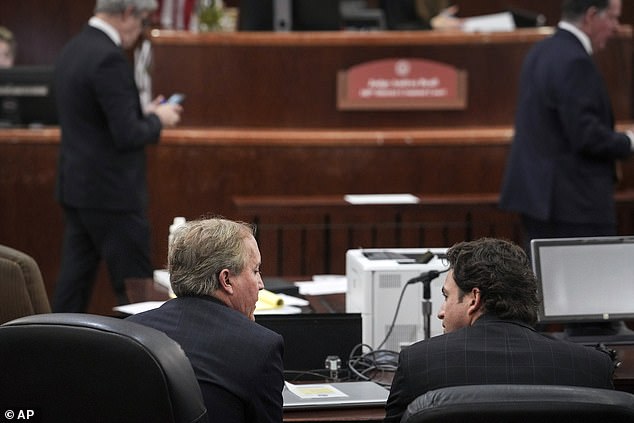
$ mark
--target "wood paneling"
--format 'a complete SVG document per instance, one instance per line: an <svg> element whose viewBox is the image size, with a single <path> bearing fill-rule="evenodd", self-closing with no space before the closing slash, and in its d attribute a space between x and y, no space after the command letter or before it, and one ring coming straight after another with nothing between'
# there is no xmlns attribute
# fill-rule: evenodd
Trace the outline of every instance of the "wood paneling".
<svg viewBox="0 0 634 423"><path fill-rule="evenodd" d="M166 259L168 227L175 215L192 219L207 215L222 215L232 219L259 220L264 272L268 275L330 272L345 273L343 253L350 247L446 245L468 237L466 222L471 222L471 236L496 235L519 241L514 216L496 210L494 196L476 201L484 193L496 193L499 187L512 132L510 127L382 131L224 130L184 128L164 131L161 143L148 149L148 171L153 261L156 268L164 267ZM63 219L59 205L53 200L59 136L58 129L43 130L0 130L0 242L29 253L40 265L48 291L52 293L59 268ZM351 193L403 193L421 194L426 199L421 207L347 208L342 205L341 195ZM632 233L634 212L628 190L634 189L634 161L624 163L624 181L619 191L626 194L619 204L621 233ZM109 315L115 302L102 269L90 311ZM281 250L277 238L277 224L293 229L282 234L286 247ZM326 235L324 223L343 230ZM303 237L309 237L305 250L301 249ZM281 198L282 203L271 202L270 197ZM395 222L407 229L399 232Z"/></svg>
<svg viewBox="0 0 634 423"><path fill-rule="evenodd" d="M184 124L195 126L230 127L313 128L418 128L422 127L508 125L513 123L521 64L526 53L535 42L552 33L552 27L491 34L467 34L460 32L349 32L301 33L215 33L193 34L175 31L153 31L151 38L154 54L154 64L152 70L154 94L167 94L178 91L186 93ZM421 58L442 62L466 71L468 83L468 105L464 111L339 111L336 106L336 80L338 72L361 63L390 57ZM631 27L623 27L620 35L596 58L605 74L617 119L629 119L631 115L631 78L613 77L632 74Z"/></svg>
<svg viewBox="0 0 634 423"><path fill-rule="evenodd" d="M269 275L345 271L341 252L348 247L449 243L468 236L463 222L472 222L471 235L495 234L518 240L515 217L495 210L494 200L458 207L446 198L498 192L512 131L515 92L519 68L527 48L550 31L526 30L508 34L455 34L432 32L281 34L200 34L160 32L153 38L156 53L153 69L155 88L164 93L186 91L184 128L164 131L160 145L148 148L148 171L154 267L165 265L168 229L174 215L192 218L214 214L260 221L264 271ZM31 254L41 267L48 292L52 293L59 268L63 215L53 196L59 137L58 129L39 130L0 130L0 242ZM463 112L337 112L335 84L336 72L361 62L394 55L429 58L449 63L469 71L469 107ZM19 41L18 64L53 63L63 44L80 30L92 13L94 1L56 0L3 0L0 4L0 23L13 29ZM252 201L275 197L287 202L302 197L311 202L346 193L410 193L445 198L445 204L419 209L347 209L336 206L290 207L286 204L254 210ZM608 82L618 120L632 120L631 28L625 27L620 37L597 58ZM556 22L559 2L519 0L511 1L458 1L463 15L494 12L511 5L545 13L551 25ZM110 315L114 300L103 268L96 286L90 311ZM619 202L620 231L626 234L634 230L634 212L626 194ZM625 178L619 188L623 196L634 188L634 162L624 163ZM624 23L634 23L634 5L624 1ZM275 225L297 225L281 236ZM325 224L346 230L325 233ZM399 234L393 222L411 230ZM279 237L283 237L289 250L280 248ZM294 248L304 242L305 254ZM238 199L251 201L249 208ZM325 246L334 245L328 255Z"/></svg>

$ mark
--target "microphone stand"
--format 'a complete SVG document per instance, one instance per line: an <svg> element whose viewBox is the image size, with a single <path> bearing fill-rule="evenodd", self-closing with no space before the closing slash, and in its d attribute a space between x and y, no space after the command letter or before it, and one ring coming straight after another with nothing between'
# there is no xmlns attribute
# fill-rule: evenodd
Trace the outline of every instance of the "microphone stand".
<svg viewBox="0 0 634 423"><path fill-rule="evenodd" d="M423 285L423 294L422 307L423 319L424 339L431 339L431 317L432 309L431 296L431 292L430 285L433 278L430 274L422 281Z"/></svg>
<svg viewBox="0 0 634 423"><path fill-rule="evenodd" d="M431 338L431 315L432 311L431 294L431 289L430 285L432 280L436 278L441 274L449 270L449 268L441 271L431 270L423 273L416 277L409 280L407 284L417 283L419 282L423 283L423 292L422 309L423 319L424 339L428 339Z"/></svg>

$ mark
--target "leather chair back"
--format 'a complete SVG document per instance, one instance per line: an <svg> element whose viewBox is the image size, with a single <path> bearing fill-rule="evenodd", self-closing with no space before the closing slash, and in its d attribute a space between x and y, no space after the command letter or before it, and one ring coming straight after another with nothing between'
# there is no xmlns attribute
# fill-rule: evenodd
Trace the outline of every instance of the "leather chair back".
<svg viewBox="0 0 634 423"><path fill-rule="evenodd" d="M525 385L469 385L444 388L425 393L411 403L401 421L403 423L436 423L481 422L528 423L532 422L547 423L591 423L603 422L616 423L634 422L634 395L624 392L610 390L571 386Z"/></svg>
<svg viewBox="0 0 634 423"><path fill-rule="evenodd" d="M33 410L35 421L94 422L207 422L207 415L200 389L190 363L180 346L160 331L131 322L110 317L82 314L44 314L25 317L0 325L0 397L4 406Z"/></svg>
<svg viewBox="0 0 634 423"><path fill-rule="evenodd" d="M45 287L39 267L32 257L24 253L4 245L0 245L0 324L21 317L41 313L50 313L51 310Z"/></svg>

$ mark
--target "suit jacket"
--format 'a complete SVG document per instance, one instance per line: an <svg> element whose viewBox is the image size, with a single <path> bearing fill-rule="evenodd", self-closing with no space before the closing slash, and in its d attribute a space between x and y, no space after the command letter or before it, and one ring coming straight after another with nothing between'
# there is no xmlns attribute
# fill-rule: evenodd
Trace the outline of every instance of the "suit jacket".
<svg viewBox="0 0 634 423"><path fill-rule="evenodd" d="M493 316L485 315L476 320L474 325L416 343L402 350L399 356L399 364L393 380L386 408L386 422L399 422L409 403L428 391L444 387L479 384L537 384L583 386L613 389L612 379L614 366L608 354L589 347L547 337L538 333L525 324L500 320Z"/></svg>
<svg viewBox="0 0 634 423"><path fill-rule="evenodd" d="M123 51L102 31L88 25L64 47L56 62L55 93L61 129L61 142L56 191L57 199L64 205L80 208L92 208L116 210L140 210L146 207L147 197L145 145L158 142L162 124L155 114L143 115L131 64Z"/></svg>
<svg viewBox="0 0 634 423"><path fill-rule="evenodd" d="M615 170L615 159L627 157L630 153L630 142L625 134L614 132L614 121L609 97L602 77L593 60L576 37L568 31L560 29L553 36L536 44L527 55L522 69L515 125L515 134L506 168L501 194L500 206L504 209L522 213L538 220L583 223L613 224L615 220L614 198Z"/></svg>
<svg viewBox="0 0 634 423"><path fill-rule="evenodd" d="M242 314L228 307L213 297L180 297L169 301L159 308L131 316L129 320L160 330L179 343L190 360L200 385L210 420L224 423L243 422L281 422L283 417L282 410L283 405L282 390L284 385L283 370L283 338L278 334L250 320Z"/></svg>

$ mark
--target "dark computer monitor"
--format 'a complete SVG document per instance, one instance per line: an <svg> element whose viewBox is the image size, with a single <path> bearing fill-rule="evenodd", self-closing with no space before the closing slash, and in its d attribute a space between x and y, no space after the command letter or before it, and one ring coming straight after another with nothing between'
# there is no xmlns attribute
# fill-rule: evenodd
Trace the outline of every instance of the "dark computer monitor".
<svg viewBox="0 0 634 423"><path fill-rule="evenodd" d="M286 0L287 6L290 10L290 22L285 23L285 29L296 31L312 31L339 30L343 27L340 6L340 0ZM242 31L271 31L277 28L274 22L274 0L241 0L239 9L238 22L238 29Z"/></svg>
<svg viewBox="0 0 634 423"><path fill-rule="evenodd" d="M515 25L518 28L525 28L538 27L546 25L546 17L541 13L529 10L513 8L507 9L512 14Z"/></svg>
<svg viewBox="0 0 634 423"><path fill-rule="evenodd" d="M240 0L240 3L238 17L238 29L241 31L273 31L273 0Z"/></svg>
<svg viewBox="0 0 634 423"><path fill-rule="evenodd" d="M54 70L53 66L17 66L12 68L0 69L0 127L23 127L45 125L56 125L58 121L53 89L53 82Z"/></svg>
<svg viewBox="0 0 634 423"><path fill-rule="evenodd" d="M431 29L429 23L423 22L416 10L416 5L414 0L382 0L380 3L381 7L384 12L386 21L386 25L389 30L422 30Z"/></svg>
<svg viewBox="0 0 634 423"><path fill-rule="evenodd" d="M284 356L284 370L301 372L320 369L325 369L325 361L328 356L335 355L341 359L342 370L347 368L348 359L352 350L362 342L362 322L360 313L307 313L303 314L279 315L256 314L256 322L282 335L285 341Z"/></svg>
<svg viewBox="0 0 634 423"><path fill-rule="evenodd" d="M292 29L295 31L313 31L338 30L342 30L342 20L339 0L293 0L292 5Z"/></svg>
<svg viewBox="0 0 634 423"><path fill-rule="evenodd" d="M634 340L631 332L621 323L626 320L634 320L634 237L589 237L578 238L535 239L531 241L533 268L538 280L538 290L542 300L539 311L539 322L544 323L558 323L567 325L567 334L572 341L605 342L624 340Z"/></svg>

